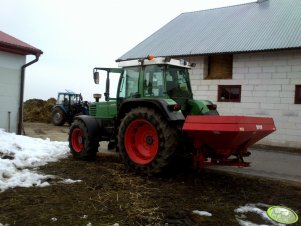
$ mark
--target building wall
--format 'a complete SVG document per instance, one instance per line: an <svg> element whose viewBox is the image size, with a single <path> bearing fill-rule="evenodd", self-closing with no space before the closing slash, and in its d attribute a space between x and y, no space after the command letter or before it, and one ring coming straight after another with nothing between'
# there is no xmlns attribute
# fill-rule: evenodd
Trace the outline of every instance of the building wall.
<svg viewBox="0 0 301 226"><path fill-rule="evenodd" d="M21 72L21 68L25 63L25 56L17 55L4 52L0 51L0 128L2 128L6 131L8 131L16 133L17 131L19 104ZM9 126L9 120L10 122L10 129ZM8 116L10 111L10 117Z"/></svg>
<svg viewBox="0 0 301 226"><path fill-rule="evenodd" d="M191 73L192 87L195 99L207 99L212 101L217 104L220 115L249 115L267 117L273 117L277 131L263 139L259 144L271 145L284 147L301 148L301 104L294 104L295 90L295 85L301 84L301 50L291 50L289 51L237 54L233 56L233 78L226 80L204 80L204 76L207 72L207 68L206 57L199 57L191 58L190 61L197 63L196 67L192 69ZM218 85L241 85L241 103L233 103L217 102L218 89Z"/></svg>

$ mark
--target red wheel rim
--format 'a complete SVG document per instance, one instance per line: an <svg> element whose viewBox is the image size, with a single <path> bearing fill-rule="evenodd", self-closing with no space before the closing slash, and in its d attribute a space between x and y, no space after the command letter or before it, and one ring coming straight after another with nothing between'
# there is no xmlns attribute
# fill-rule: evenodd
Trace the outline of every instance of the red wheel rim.
<svg viewBox="0 0 301 226"><path fill-rule="evenodd" d="M150 163L155 157L158 151L158 136L156 130L152 124L145 120L133 120L129 125L125 133L125 142L126 150L130 159L136 163L142 165Z"/></svg>
<svg viewBox="0 0 301 226"><path fill-rule="evenodd" d="M83 144L83 135L84 135L81 129L77 128L75 128L72 132L71 140L72 146L75 152L79 152L78 153L82 151L84 145Z"/></svg>

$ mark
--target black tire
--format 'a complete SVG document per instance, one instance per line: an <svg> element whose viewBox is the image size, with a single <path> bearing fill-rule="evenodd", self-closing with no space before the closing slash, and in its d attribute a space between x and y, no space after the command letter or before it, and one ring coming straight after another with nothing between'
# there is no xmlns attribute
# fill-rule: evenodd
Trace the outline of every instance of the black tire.
<svg viewBox="0 0 301 226"><path fill-rule="evenodd" d="M52 111L52 123L56 126L61 126L65 124L66 120L66 115L65 113L61 108L57 107Z"/></svg>
<svg viewBox="0 0 301 226"><path fill-rule="evenodd" d="M178 145L177 133L176 128L172 126L159 114L152 109L144 107L140 107L130 111L123 119L120 125L118 136L118 149L123 160L127 168L138 173L147 174L147 175L158 174L168 167L172 161ZM148 155L147 151L151 149L154 153ZM141 143L137 141L141 137ZM133 156L133 149L136 151ZM139 147L143 146L143 148L138 148L137 142ZM140 127L139 123L143 124ZM140 152L142 157L140 159ZM147 154L143 155L146 151ZM144 162L144 156L146 159Z"/></svg>
<svg viewBox="0 0 301 226"><path fill-rule="evenodd" d="M98 149L99 144L98 140L94 137L90 137L88 133L88 130L86 126L83 122L79 120L75 120L72 124L69 131L69 138L68 138L70 150L71 153L75 159L84 160L94 160L96 156Z"/></svg>

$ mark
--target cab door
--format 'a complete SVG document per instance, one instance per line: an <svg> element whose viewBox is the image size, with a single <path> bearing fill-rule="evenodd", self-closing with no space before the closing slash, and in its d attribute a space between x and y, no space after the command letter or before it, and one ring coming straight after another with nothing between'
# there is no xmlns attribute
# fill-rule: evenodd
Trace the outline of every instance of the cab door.
<svg viewBox="0 0 301 226"><path fill-rule="evenodd" d="M117 93L117 106L119 107L122 102L127 99L132 98L138 98L142 96L141 92L143 92L138 88L141 87L141 86L139 78L140 78L140 73L141 67L137 66L139 67L132 67L124 68L123 72L120 77Z"/></svg>

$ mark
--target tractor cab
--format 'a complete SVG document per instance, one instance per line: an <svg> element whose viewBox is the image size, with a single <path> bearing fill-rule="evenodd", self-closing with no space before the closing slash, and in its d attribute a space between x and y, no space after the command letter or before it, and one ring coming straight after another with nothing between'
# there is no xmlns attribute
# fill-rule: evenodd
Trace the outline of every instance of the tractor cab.
<svg viewBox="0 0 301 226"><path fill-rule="evenodd" d="M108 121L123 117L123 113L130 108L142 105L150 105L157 106L161 111L163 107L167 115L177 121L184 121L184 117L190 114L197 115L217 115L216 106L211 101L205 100L193 100L193 96L189 76L189 69L194 65L182 60L172 59L168 57L159 57L147 56L146 58L134 60L123 61L119 62L119 68L109 68L95 67L93 70L94 83L99 84L101 79L106 79L105 83L104 101L99 101L101 94L95 94L95 102L89 105L89 109L90 115ZM111 77L119 77L119 81L117 87L116 97L110 97L110 83Z"/></svg>
<svg viewBox="0 0 301 226"><path fill-rule="evenodd" d="M183 61L158 57L160 58L149 58L144 59L124 61L119 63L119 68L94 68L94 82L99 85L99 71L106 71L106 90L104 94L106 102L113 99L109 97L110 83L110 78L112 73L116 73L120 74L119 83L117 93L117 99L122 98L122 99L135 98L149 98L147 97L156 98L169 98L173 99L192 98L192 93L190 83L188 70L190 67L187 62Z"/></svg>
<svg viewBox="0 0 301 226"><path fill-rule="evenodd" d="M216 112L213 104L209 101L203 101L193 100L193 96L191 88L188 70L193 66L183 60L171 59L167 57L157 57L157 58L150 56L144 59L131 60L119 62L119 68L94 68L94 81L97 85L100 80L100 72L105 72L106 79L105 83L106 87L104 95L105 97L105 102L90 104L90 112L94 113L93 116L106 116L103 112L114 113L107 117L112 118L113 116L124 102L128 102L133 100L138 101L158 100L165 101L169 105L173 106L177 104L177 110L181 110L186 115L190 113L192 109L197 109L196 114L200 113L205 114L212 111ZM113 75L111 74L118 74L119 78L119 81L117 89L116 98L110 98L110 79ZM95 100L98 102L99 98Z"/></svg>
<svg viewBox="0 0 301 226"><path fill-rule="evenodd" d="M192 64L184 60L172 59L169 57L157 57L149 56L144 59L125 61L120 62L119 66L123 68L125 72L135 69L139 72L138 84L136 86L138 91L136 92L135 97L154 99L165 101L168 106L168 109L172 109L172 111L180 111L183 116L191 115L218 115L215 104L208 100L194 100L189 76L189 70L196 65L192 63ZM131 77L132 76L127 74L120 78L120 87L128 87L127 82L127 76ZM120 94L128 93L120 89ZM125 86L121 85L125 82Z"/></svg>
<svg viewBox="0 0 301 226"><path fill-rule="evenodd" d="M63 105L66 108L68 108L73 105L81 105L82 103L82 98L81 94L77 94L68 92L66 93L58 93L57 103L55 104L59 105Z"/></svg>
<svg viewBox="0 0 301 226"><path fill-rule="evenodd" d="M192 93L189 78L188 70L190 67L187 62L178 60L160 57L154 59L150 55L146 59L134 60L120 62L119 66L123 68L123 73L120 79L118 96L124 99L135 97L136 98L155 98L172 99L178 102L183 102L183 99L192 98Z"/></svg>

